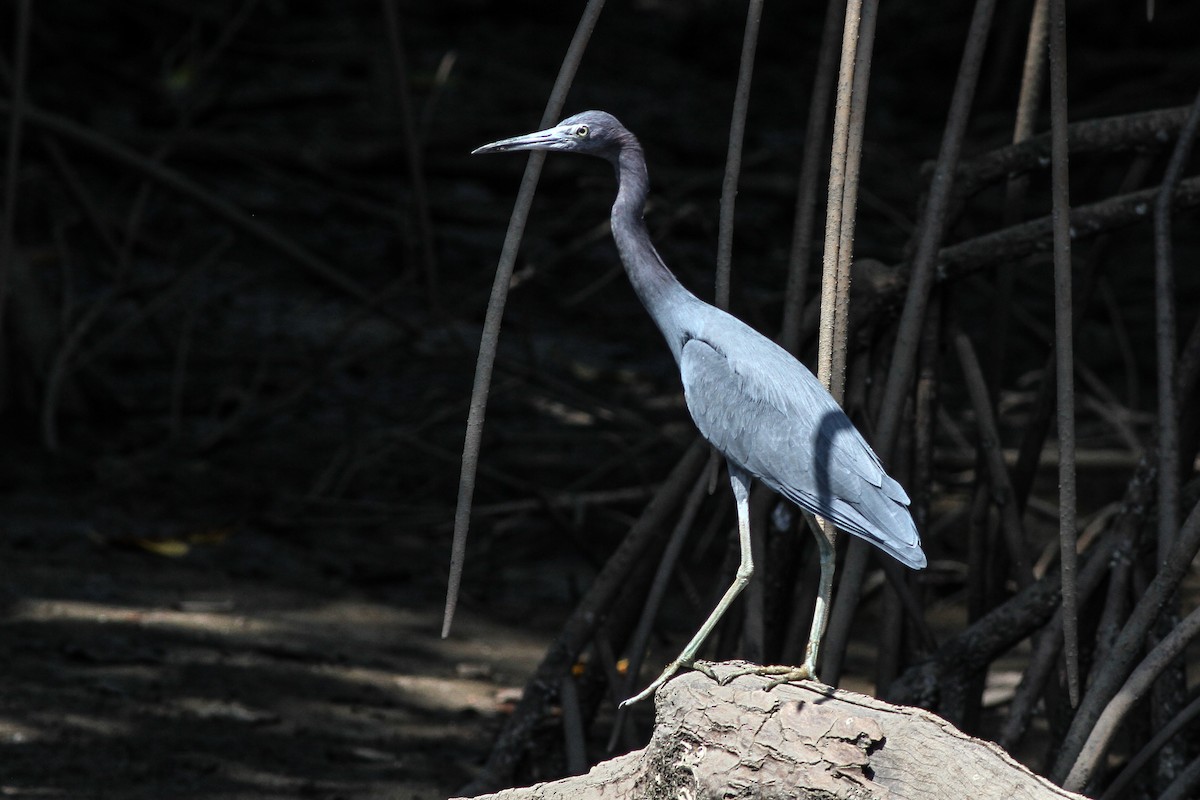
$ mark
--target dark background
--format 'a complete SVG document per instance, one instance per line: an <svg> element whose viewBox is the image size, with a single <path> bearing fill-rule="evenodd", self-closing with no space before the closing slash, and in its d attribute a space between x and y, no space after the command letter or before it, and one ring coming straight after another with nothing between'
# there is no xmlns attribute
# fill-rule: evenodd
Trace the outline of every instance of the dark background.
<svg viewBox="0 0 1200 800"><path fill-rule="evenodd" d="M43 2L33 4L25 88L29 106L18 151L2 347L0 499L4 699L0 701L0 783L6 795L36 797L440 797L469 779L543 647L693 435L668 353L624 280L605 225L614 184L606 164L550 157L517 265L487 420L462 609L451 640L437 639L466 410L483 312L524 157L470 158L476 145L535 129L582 6L578 3L399 3L399 20L433 236L433 264L423 260L418 195L406 160L398 78L382 5L370 2ZM611 2L595 31L566 108L614 112L644 142L654 187L647 218L663 258L700 297L711 298L720 187L745 10L738 2ZM856 255L902 264L945 119L971 5L884 3L878 29L863 162ZM770 334L779 326L804 122L824 4L767 3L759 44L734 242L733 311ZM1080 476L1082 516L1117 498L1153 425L1153 287L1148 224L1120 232L1101 255L1105 287L1079 330L1078 355L1122 408L1124 428L1099 413L1080 412L1080 446L1124 455ZM1138 3L1070 3L1070 113L1075 120L1188 104L1200 83L1199 13L1193 3L1160 3L1152 23ZM998 10L964 148L966 158L1009 142L1030 3ZM1022 261L1009 357L1002 372L1004 434L1015 436L1053 326L1049 256ZM929 614L938 631L960 628L966 453L942 464L926 539L940 598ZM1181 336L1194 324L1200 291L1194 210L1175 223ZM1115 195L1130 156L1104 153L1072 161L1073 203ZM984 349L993 294L987 274L960 280L952 300L963 326ZM973 197L946 235L956 242L999 227L1002 189ZM17 3L0 8L4 143L11 138ZM702 607L727 545L719 535L690 562ZM842 685L871 690L870 625ZM974 439L961 388L945 389L945 416ZM1047 174L1034 174L1028 215L1048 213ZM688 632L702 612L677 601L669 629ZM563 767L551 747L525 777L553 777ZM1054 531L1053 511L1029 520L1038 537ZM1054 474L1048 470L1037 496L1054 505ZM1158 155L1148 185L1157 184L1166 156ZM657 645L658 664L676 645Z"/></svg>

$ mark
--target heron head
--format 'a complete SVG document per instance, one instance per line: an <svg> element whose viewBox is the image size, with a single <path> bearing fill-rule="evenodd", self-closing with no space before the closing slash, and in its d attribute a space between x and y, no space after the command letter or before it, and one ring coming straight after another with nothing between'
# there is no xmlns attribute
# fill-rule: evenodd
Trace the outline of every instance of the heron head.
<svg viewBox="0 0 1200 800"><path fill-rule="evenodd" d="M614 116L603 111L587 111L567 118L555 126L544 130L487 144L473 151L474 154L528 150L557 151L583 153L613 160L631 135Z"/></svg>

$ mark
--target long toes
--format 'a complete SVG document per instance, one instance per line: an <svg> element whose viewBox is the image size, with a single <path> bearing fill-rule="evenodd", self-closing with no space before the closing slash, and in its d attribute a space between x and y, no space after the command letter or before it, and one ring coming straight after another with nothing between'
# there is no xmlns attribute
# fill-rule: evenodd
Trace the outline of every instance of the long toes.
<svg viewBox="0 0 1200 800"><path fill-rule="evenodd" d="M775 679L771 681L767 688L768 691L782 684L795 682L815 680L816 677L809 668L802 666L786 672L776 673Z"/></svg>
<svg viewBox="0 0 1200 800"><path fill-rule="evenodd" d="M694 664L690 661L682 662L677 660L668 665L656 680L638 694L623 701L619 704L619 708L626 708L654 694L656 690L663 685L681 669L691 668ZM712 672L704 672L711 677Z"/></svg>
<svg viewBox="0 0 1200 800"><path fill-rule="evenodd" d="M752 665L747 665L734 668L723 674L718 676L714 675L719 685L723 686L727 685L736 679L743 676L759 674L760 667Z"/></svg>

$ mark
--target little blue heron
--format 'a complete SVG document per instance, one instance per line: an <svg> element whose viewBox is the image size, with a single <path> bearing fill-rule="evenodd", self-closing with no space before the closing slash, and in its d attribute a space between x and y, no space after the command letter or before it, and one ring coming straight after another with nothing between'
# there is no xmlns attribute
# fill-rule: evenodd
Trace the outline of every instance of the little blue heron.
<svg viewBox="0 0 1200 800"><path fill-rule="evenodd" d="M606 159L617 169L618 191L611 213L611 231L633 288L665 338L680 371L686 404L700 432L725 458L736 503L741 561L734 581L705 622L679 655L648 688L621 705L635 702L651 694L681 668L694 667L698 650L753 574L749 522L749 488L755 478L804 509L868 541L913 569L927 566L904 489L884 471L881 462L833 398L808 369L783 348L728 313L702 301L685 288L663 262L652 244L643 217L649 184L643 152L637 139L612 114L588 110L546 130L495 142L476 149L475 154L529 150L581 153ZM803 667L785 672L786 679L816 678L815 663L828 614L834 568L834 550L830 541L818 533L820 576L817 603Z"/></svg>

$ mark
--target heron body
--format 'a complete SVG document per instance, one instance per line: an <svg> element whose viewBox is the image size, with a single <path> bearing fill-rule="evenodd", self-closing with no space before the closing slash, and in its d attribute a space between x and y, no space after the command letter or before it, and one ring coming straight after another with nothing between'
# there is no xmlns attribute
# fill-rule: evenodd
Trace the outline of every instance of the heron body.
<svg viewBox="0 0 1200 800"><path fill-rule="evenodd" d="M679 368L687 407L701 434L726 458L737 507L742 560L735 582L685 650L648 689L626 702L636 701L649 694L679 668L691 666L705 638L747 582L753 569L749 544L749 485L754 478L804 509L872 543L909 567L919 569L927 565L904 489L886 474L881 462L830 394L807 368L779 345L728 313L700 300L677 280L654 249L642 216L650 183L639 141L609 113L589 111L570 117L551 129L485 145L474 153L538 150L584 153L604 158L615 166L619 187L611 215L612 231L620 256L636 293L662 333ZM832 592L833 544L819 535L822 574L816 616L801 674L811 678Z"/></svg>

